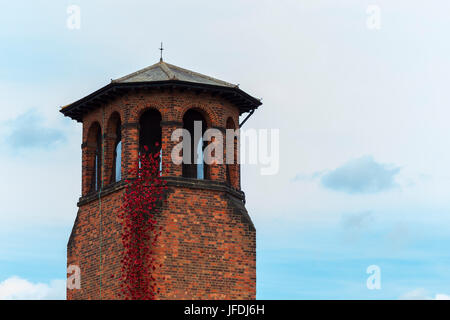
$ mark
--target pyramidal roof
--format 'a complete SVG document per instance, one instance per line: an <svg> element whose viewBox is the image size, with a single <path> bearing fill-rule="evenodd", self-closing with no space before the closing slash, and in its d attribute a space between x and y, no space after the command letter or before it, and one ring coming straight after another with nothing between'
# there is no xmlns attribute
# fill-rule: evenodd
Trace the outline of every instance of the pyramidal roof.
<svg viewBox="0 0 450 320"><path fill-rule="evenodd" d="M167 63L162 60L159 62L150 66L118 79L111 81L114 83L146 82L155 81L159 81L176 80L197 83L229 87L235 88L239 86L220 80L189 70Z"/></svg>
<svg viewBox="0 0 450 320"><path fill-rule="evenodd" d="M150 66L120 78L113 80L107 85L69 105L62 107L60 111L66 116L80 122L82 121L83 115L117 97L133 90L150 90L159 89L163 90L182 89L193 90L196 92L210 92L218 95L228 100L239 108L240 114L251 111L257 108L262 104L260 99L253 97L242 90L236 85L195 72L172 65L160 60L159 62Z"/></svg>

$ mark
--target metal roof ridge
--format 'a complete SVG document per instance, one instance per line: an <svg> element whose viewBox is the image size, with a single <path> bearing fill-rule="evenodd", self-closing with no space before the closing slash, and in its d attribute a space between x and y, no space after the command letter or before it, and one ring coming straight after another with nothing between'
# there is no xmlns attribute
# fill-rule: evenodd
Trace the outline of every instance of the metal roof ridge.
<svg viewBox="0 0 450 320"><path fill-rule="evenodd" d="M213 77L212 77L196 72L186 69L168 63L164 63L169 67L171 67L178 70L186 72L192 75L194 75L205 78L209 80L217 82L229 87L237 87L239 86Z"/></svg>
<svg viewBox="0 0 450 320"><path fill-rule="evenodd" d="M158 62L152 65L139 70L127 75L117 79L113 80L110 81L113 83L122 82L139 74L147 71L154 68L162 63L161 61Z"/></svg>
<svg viewBox="0 0 450 320"><path fill-rule="evenodd" d="M160 67L167 76L168 76L169 80L178 80L178 79L175 75L170 69L165 62L161 60L160 63Z"/></svg>

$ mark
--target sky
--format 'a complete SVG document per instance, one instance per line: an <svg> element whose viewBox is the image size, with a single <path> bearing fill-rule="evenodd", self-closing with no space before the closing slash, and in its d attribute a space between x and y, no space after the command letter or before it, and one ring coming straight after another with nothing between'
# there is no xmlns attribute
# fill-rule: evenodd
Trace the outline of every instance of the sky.
<svg viewBox="0 0 450 320"><path fill-rule="evenodd" d="M257 229L257 299L450 299L450 156L448 123L450 99L450 44L445 40L450 26L448 1L367 0L255 1L105 1L17 1L2 4L0 12L0 205L0 299L65 299L66 245L77 210L76 203L81 193L81 125L62 116L58 109L96 90L117 78L158 62L160 41L164 42L164 61L240 85L241 89L263 100L263 104L245 124L244 129L279 129L279 171L273 175L261 175L261 165L242 164L242 187L246 194L246 206ZM374 265L380 269L380 289L369 289L367 268ZM67 23L71 4L80 7L80 29L70 29ZM374 6L379 12L378 29L368 24Z"/></svg>

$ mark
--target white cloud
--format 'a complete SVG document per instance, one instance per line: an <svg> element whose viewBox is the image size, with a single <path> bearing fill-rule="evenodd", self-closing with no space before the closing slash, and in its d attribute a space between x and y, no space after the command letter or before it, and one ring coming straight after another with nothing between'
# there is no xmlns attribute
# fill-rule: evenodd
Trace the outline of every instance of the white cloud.
<svg viewBox="0 0 450 320"><path fill-rule="evenodd" d="M351 160L332 171L325 174L321 179L322 185L329 189L346 192L351 194L362 193L375 193L395 187L395 177L401 168L390 165L382 164L375 161L372 156L364 156L360 158Z"/></svg>
<svg viewBox="0 0 450 320"><path fill-rule="evenodd" d="M418 288L408 292L402 295L399 299L402 300L450 300L450 295L439 293L435 294L434 298L428 294L426 290L422 288Z"/></svg>
<svg viewBox="0 0 450 320"><path fill-rule="evenodd" d="M45 125L43 124L45 120L40 111L36 109L29 109L29 110L19 115L15 118L7 121L4 124L10 131L5 140L8 146L14 151L39 148L42 149L49 150L66 142L66 134L63 130Z"/></svg>
<svg viewBox="0 0 450 320"><path fill-rule="evenodd" d="M0 300L56 300L65 299L66 285L66 280L54 280L50 281L50 284L40 283L33 283L25 279L15 276L14 276L0 282Z"/></svg>

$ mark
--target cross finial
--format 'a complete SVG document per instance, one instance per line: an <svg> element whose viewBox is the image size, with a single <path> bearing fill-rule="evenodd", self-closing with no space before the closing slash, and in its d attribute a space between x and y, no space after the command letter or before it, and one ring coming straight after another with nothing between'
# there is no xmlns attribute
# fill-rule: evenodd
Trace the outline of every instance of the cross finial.
<svg viewBox="0 0 450 320"><path fill-rule="evenodd" d="M163 43L161 41L161 47L159 49L161 52L160 58L160 62L164 61L163 60L163 49L164 51L163 47Z"/></svg>

